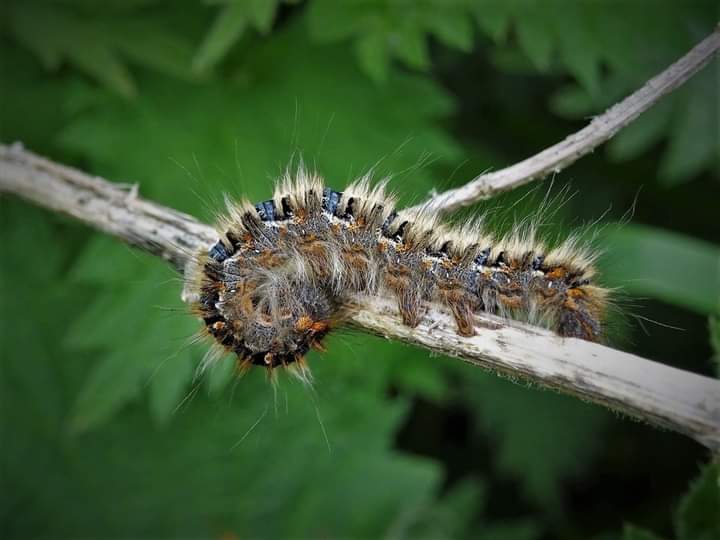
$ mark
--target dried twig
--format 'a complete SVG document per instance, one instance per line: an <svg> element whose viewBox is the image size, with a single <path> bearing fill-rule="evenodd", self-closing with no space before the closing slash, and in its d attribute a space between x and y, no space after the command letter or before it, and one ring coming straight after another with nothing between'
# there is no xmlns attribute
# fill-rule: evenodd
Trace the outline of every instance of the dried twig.
<svg viewBox="0 0 720 540"><path fill-rule="evenodd" d="M394 307L382 298L358 299L360 306L350 322L360 329L459 358L473 364L557 389L618 410L658 426L665 427L688 435L710 448L720 451L720 381L683 371L603 346L569 338L560 338L542 329L483 314L477 315L478 335L467 339L456 335L451 316L432 306L421 325L413 329L403 325ZM0 192L11 193L44 207L70 215L96 228L119 237L128 243L162 257L182 271L191 251L205 249L217 239L214 230L189 216L141 199L134 190L127 191L107 181L34 155L18 145L10 147L0 145Z"/></svg>
<svg viewBox="0 0 720 540"><path fill-rule="evenodd" d="M710 61L720 48L720 25L714 32L668 68L644 84L641 88L594 119L584 128L552 146L529 158L501 170L482 174L460 187L448 190L432 197L425 204L435 211L450 212L513 189L537 179L542 179L550 174L559 172L614 136L618 131L629 124L663 97L681 85Z"/></svg>

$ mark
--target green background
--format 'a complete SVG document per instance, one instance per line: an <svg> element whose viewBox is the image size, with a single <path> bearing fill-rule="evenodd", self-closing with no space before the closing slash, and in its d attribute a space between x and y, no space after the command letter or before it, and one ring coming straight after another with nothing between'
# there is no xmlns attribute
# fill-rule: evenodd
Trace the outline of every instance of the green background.
<svg viewBox="0 0 720 540"><path fill-rule="evenodd" d="M718 472L706 450L685 437L655 429L569 397L507 381L457 361L364 335L343 330L328 339L329 352L309 357L316 383L311 390L283 376L275 392L260 369L237 381L228 358L203 378L194 373L207 347L189 343L198 325L179 302L180 276L158 261L62 217L4 196L0 201L0 399L0 533L5 538L280 538L683 539L720 539ZM21 141L32 150L118 182L139 182L141 195L210 221L222 206L222 194L266 200L274 178L301 159L338 188L372 168L377 178L389 174L403 205L423 200L432 191L459 185L480 172L512 164L561 139L675 60L711 31L719 16L714 2L522 0L310 0L304 3L269 0L163 1L16 0L3 2L0 23L0 141ZM613 346L713 377L720 340L720 222L718 60L606 145L548 181L468 210L468 216L489 210L498 229L533 212L548 189L562 200L543 229L548 239L595 220L604 284L619 289L610 332Z"/></svg>

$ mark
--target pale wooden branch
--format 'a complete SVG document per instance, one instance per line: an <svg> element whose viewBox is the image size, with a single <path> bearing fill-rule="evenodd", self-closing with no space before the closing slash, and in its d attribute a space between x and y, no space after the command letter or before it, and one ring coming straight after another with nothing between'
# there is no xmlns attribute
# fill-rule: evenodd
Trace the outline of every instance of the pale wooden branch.
<svg viewBox="0 0 720 540"><path fill-rule="evenodd" d="M139 198L137 185L123 185L106 181L25 151L19 143L12 146L0 145L0 192L12 193L43 207L67 214L95 228L120 238L129 244L143 249L168 261L182 272L189 255L202 247L217 241L217 234L211 227L200 223L193 217Z"/></svg>
<svg viewBox="0 0 720 540"><path fill-rule="evenodd" d="M435 195L421 205L438 212L450 212L513 189L533 181L561 171L608 140L666 95L684 83L709 62L720 49L720 25L714 32L668 68L648 81L638 90L593 119L586 127L531 157L506 168L482 174L462 186Z"/></svg>
<svg viewBox="0 0 720 540"><path fill-rule="evenodd" d="M359 308L350 323L360 329L461 359L478 366L545 386L612 408L650 423L686 434L713 450L720 450L720 381L677 369L600 345L569 338L564 339L542 329L483 314L477 316L478 335L467 339L455 334L453 319L435 305L431 307L422 323L415 329L403 325L394 306L382 298L356 298ZM14 194L41 206L70 215L96 228L116 236L128 243L162 257L180 269L184 268L191 252L197 249L207 249L217 238L215 231L192 217L141 199L135 189L128 189L34 155L17 144L11 147L0 145L0 193Z"/></svg>

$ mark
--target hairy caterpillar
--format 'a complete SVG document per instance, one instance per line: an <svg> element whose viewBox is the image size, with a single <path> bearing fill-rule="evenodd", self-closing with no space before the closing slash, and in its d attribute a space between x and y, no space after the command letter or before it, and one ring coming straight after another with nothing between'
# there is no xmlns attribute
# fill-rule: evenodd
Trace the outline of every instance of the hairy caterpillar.
<svg viewBox="0 0 720 540"><path fill-rule="evenodd" d="M573 236L550 251L536 241L533 227L519 227L504 237L494 238L477 222L454 228L442 224L436 214L424 209L395 211L393 198L385 193L385 182L372 186L366 176L340 192L324 186L322 179L301 169L294 178L288 173L277 186L272 199L253 205L246 201L228 204L228 214L220 220L218 242L207 252L197 254L186 275L186 287L193 311L204 321L206 331L226 351L235 352L242 369L256 364L271 369L287 365L305 372L303 359L310 348L322 349L321 340L348 315L350 294L384 295L395 299L404 324L417 326L428 302L439 302L451 310L460 336L473 335L473 313L483 311L548 327L560 335L599 342L603 335L603 319L607 305L607 290L591 283L594 272L592 252L579 248Z"/></svg>

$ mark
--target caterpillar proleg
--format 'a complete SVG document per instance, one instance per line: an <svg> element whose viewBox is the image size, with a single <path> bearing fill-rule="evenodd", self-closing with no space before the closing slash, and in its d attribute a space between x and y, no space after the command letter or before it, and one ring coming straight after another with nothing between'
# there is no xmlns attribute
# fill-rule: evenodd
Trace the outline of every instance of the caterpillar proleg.
<svg viewBox="0 0 720 540"><path fill-rule="evenodd" d="M236 353L241 367L260 365L270 369L283 366L304 367L304 357L311 348L322 349L322 339L348 317L351 295L381 295L395 299L404 324L415 327L422 319L426 306L433 301L448 307L454 318L458 335L474 335L474 314L482 311L547 327L559 335L594 341L602 341L608 291L592 282L595 274L593 252L580 248L574 236L550 250L536 240L534 229L521 227L496 238L477 221L457 228L445 224L430 210L395 210L395 199L386 193L384 181L372 186L367 176L338 191L326 186L320 177L301 169L293 176L288 173L277 186L272 198L254 205L246 201L228 204L228 212L219 222L219 240L206 252L197 254L185 276L193 312L203 320L206 332L225 350Z"/></svg>

